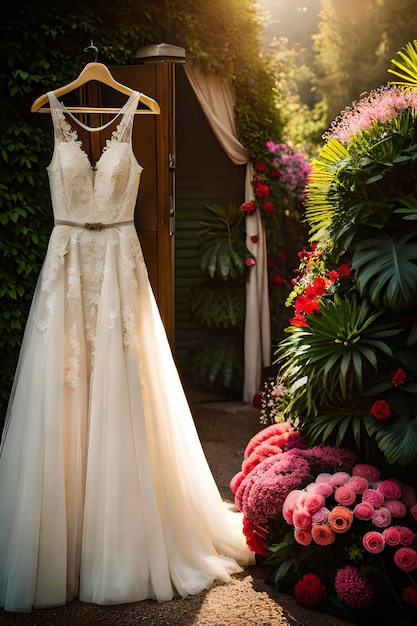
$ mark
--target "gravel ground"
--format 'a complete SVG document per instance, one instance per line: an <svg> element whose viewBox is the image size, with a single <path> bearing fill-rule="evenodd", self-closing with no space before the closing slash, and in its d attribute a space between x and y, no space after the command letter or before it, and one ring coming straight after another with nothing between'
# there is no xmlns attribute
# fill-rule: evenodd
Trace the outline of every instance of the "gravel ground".
<svg viewBox="0 0 417 626"><path fill-rule="evenodd" d="M231 584L216 584L208 590L195 596L164 603L145 601L133 604L107 607L92 605L75 601L61 608L41 610L26 614L9 613L0 610L0 626L180 626L345 626L346 622L326 614L304 609L297 604L292 597L279 593L276 588L265 583L270 568L256 565L235 576ZM224 499L233 502L233 497L229 487L231 477L240 470L243 452L248 441L261 427L258 421L258 412L249 405L239 402L222 402L218 399L190 390L188 395L199 434L211 469Z"/></svg>

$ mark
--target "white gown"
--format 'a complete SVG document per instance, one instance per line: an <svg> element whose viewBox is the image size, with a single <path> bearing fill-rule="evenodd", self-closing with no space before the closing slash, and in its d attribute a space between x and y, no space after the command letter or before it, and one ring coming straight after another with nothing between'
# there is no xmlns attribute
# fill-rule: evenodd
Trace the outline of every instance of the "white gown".
<svg viewBox="0 0 417 626"><path fill-rule="evenodd" d="M94 169L66 117L72 114L49 92L56 146L48 169L55 224L27 323L4 430L0 455L0 606L12 611L29 611L33 607L58 606L73 598L100 604L126 603L151 598L162 601L199 592L218 579L225 581L253 560L242 533L241 517L223 502L206 461L177 372L151 288L132 218L142 169L134 157L131 140L133 122L139 94L134 92L118 115L119 123Z"/></svg>

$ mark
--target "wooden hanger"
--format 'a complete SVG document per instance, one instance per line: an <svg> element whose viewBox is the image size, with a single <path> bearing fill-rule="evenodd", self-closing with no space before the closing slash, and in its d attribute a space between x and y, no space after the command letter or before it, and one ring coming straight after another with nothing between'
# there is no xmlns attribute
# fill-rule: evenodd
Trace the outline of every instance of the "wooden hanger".
<svg viewBox="0 0 417 626"><path fill-rule="evenodd" d="M108 69L104 64L97 62L90 62L85 67L77 78L70 83L55 90L54 91L56 97L59 97L76 89L88 82L95 80L107 85L116 90L130 96L133 92L132 89L115 80ZM160 108L158 104L155 100L140 92L139 100L149 107L148 109L136 109L135 114L160 114ZM66 107L68 111L79 113L118 113L121 109L113 108L83 107ZM31 112L50 112L52 109L42 106L48 102L48 95L44 94L35 100L31 107Z"/></svg>

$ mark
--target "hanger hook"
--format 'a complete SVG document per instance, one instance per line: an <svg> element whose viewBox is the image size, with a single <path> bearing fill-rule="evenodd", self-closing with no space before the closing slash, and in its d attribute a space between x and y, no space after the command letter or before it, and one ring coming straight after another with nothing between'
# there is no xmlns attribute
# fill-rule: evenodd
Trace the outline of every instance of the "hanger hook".
<svg viewBox="0 0 417 626"><path fill-rule="evenodd" d="M98 52L99 52L98 48L94 45L93 40L91 37L91 42L89 46L87 46L84 50L84 52L93 52L94 54L94 62L98 63Z"/></svg>

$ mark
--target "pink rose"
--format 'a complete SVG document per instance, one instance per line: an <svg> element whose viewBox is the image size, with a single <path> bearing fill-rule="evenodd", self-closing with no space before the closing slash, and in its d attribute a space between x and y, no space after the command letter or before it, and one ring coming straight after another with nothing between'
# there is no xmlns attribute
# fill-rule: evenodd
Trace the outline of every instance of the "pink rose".
<svg viewBox="0 0 417 626"><path fill-rule="evenodd" d="M297 500L299 496L302 492L301 490L292 490L287 496L283 504L282 510L282 514L286 522L291 525L293 524L293 514L296 504Z"/></svg>
<svg viewBox="0 0 417 626"><path fill-rule="evenodd" d="M368 531L363 537L362 542L364 547L369 553L373 554L377 554L381 553L384 549L385 545L385 540L382 534L376 531Z"/></svg>
<svg viewBox="0 0 417 626"><path fill-rule="evenodd" d="M330 512L328 508L324 507L321 508L321 509L312 515L312 525L321 525L326 523Z"/></svg>
<svg viewBox="0 0 417 626"><path fill-rule="evenodd" d="M362 521L367 521L371 519L374 511L374 507L368 502L364 502L356 505L353 511L355 517Z"/></svg>
<svg viewBox="0 0 417 626"><path fill-rule="evenodd" d="M388 480L384 480L380 482L378 486L378 490L382 493L385 498L395 500L401 498L402 490L400 484L394 480L390 479Z"/></svg>
<svg viewBox="0 0 417 626"><path fill-rule="evenodd" d="M293 523L296 528L303 530L310 530L311 526L311 516L305 509L301 509L295 508L293 515Z"/></svg>
<svg viewBox="0 0 417 626"><path fill-rule="evenodd" d="M297 502L297 506L301 505L311 516L315 513L324 505L325 499L323 495L317 493L305 492L304 496L300 496L299 500Z"/></svg>
<svg viewBox="0 0 417 626"><path fill-rule="evenodd" d="M417 604L417 588L412 586L408 586L410 587L405 587L403 590L402 597L405 602L409 604Z"/></svg>
<svg viewBox="0 0 417 626"><path fill-rule="evenodd" d="M330 476L329 483L335 488L339 487L343 485L351 478L350 474L349 474L345 472L337 472Z"/></svg>
<svg viewBox="0 0 417 626"><path fill-rule="evenodd" d="M333 494L333 487L328 483L324 482L322 483L312 483L313 487L311 489L314 493L321 494L324 498L328 497Z"/></svg>
<svg viewBox="0 0 417 626"><path fill-rule="evenodd" d="M316 478L315 482L318 484L321 483L329 483L332 474L328 473L320 473Z"/></svg>
<svg viewBox="0 0 417 626"><path fill-rule="evenodd" d="M256 262L254 258L250 257L248 257L245 261L245 265L248 267L252 267L252 266L256 265Z"/></svg>
<svg viewBox="0 0 417 626"><path fill-rule="evenodd" d="M390 526L392 527L386 528L382 531L382 535L384 538L387 545L394 546L398 545L400 542L401 536L399 531L398 528L394 527Z"/></svg>
<svg viewBox="0 0 417 626"><path fill-rule="evenodd" d="M400 534L400 542L402 546L409 546L413 543L415 536L415 534L410 528L402 526L396 526Z"/></svg>
<svg viewBox="0 0 417 626"><path fill-rule="evenodd" d="M394 557L394 562L397 567L401 570L407 572L414 571L417 567L417 552L413 549L409 547L401 547L395 552Z"/></svg>
<svg viewBox="0 0 417 626"><path fill-rule="evenodd" d="M367 489L369 485L368 481L364 478L357 476L352 476L349 480L345 485L345 486L350 488L351 489L357 494L363 494L366 489Z"/></svg>
<svg viewBox="0 0 417 626"><path fill-rule="evenodd" d="M356 499L356 495L353 490L346 486L342 486L337 488L335 492L334 497L337 503L347 506L351 505Z"/></svg>
<svg viewBox="0 0 417 626"><path fill-rule="evenodd" d="M381 506L384 502L385 499L382 493L375 489L367 489L362 495L362 500L363 502L367 502L372 505L372 506L377 507Z"/></svg>
<svg viewBox="0 0 417 626"><path fill-rule="evenodd" d="M386 507L381 507L374 510L372 517L372 522L376 527L381 528L386 528L391 522L392 517L390 512Z"/></svg>
<svg viewBox="0 0 417 626"><path fill-rule="evenodd" d="M362 477L371 482L377 481L380 475L380 470L372 465L366 464L358 464L354 466L352 472L352 476L357 476Z"/></svg>
<svg viewBox="0 0 417 626"><path fill-rule="evenodd" d="M297 528L294 532L294 537L295 539L300 545L307 546L312 542L312 535L310 531Z"/></svg>
<svg viewBox="0 0 417 626"><path fill-rule="evenodd" d="M417 520L417 504L411 506L409 510L414 519Z"/></svg>
<svg viewBox="0 0 417 626"><path fill-rule="evenodd" d="M386 507L390 512L393 518L401 518L405 516L407 512L407 509L405 504L399 500L386 500L384 503L384 507Z"/></svg>

